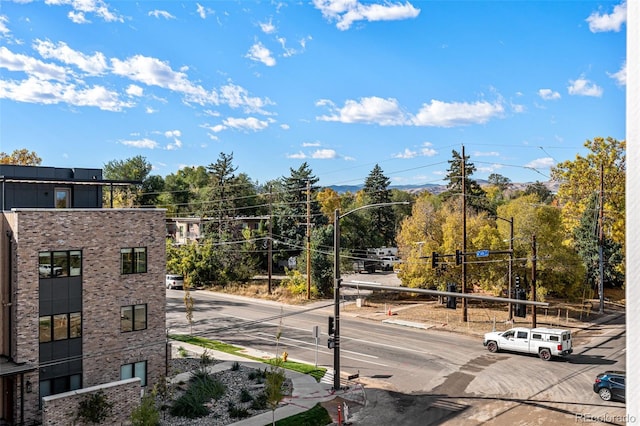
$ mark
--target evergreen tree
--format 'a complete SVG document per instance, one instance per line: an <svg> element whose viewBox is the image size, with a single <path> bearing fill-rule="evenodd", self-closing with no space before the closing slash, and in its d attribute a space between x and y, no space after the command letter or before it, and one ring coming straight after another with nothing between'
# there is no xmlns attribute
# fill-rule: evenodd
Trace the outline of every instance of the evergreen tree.
<svg viewBox="0 0 640 426"><path fill-rule="evenodd" d="M597 194L593 194L590 198L586 209L580 221L579 225L574 232L575 244L578 254L582 260L586 269L586 278L587 282L591 288L597 289L600 275L599 271L600 259L598 245L598 199ZM603 240L603 258L604 286L609 287L623 286L624 278L618 269L623 260L620 245L605 236Z"/></svg>
<svg viewBox="0 0 640 426"><path fill-rule="evenodd" d="M316 198L318 178L314 176L308 165L305 161L298 169L290 168L290 176L282 178L281 194L278 205L275 206L274 229L274 238L281 240L285 244L279 244L277 248L280 252L277 255L275 260L299 255L306 246L307 198L307 183L309 183L310 195L310 221L312 226L326 225L327 221L321 211L321 207Z"/></svg>
<svg viewBox="0 0 640 426"><path fill-rule="evenodd" d="M464 161L465 165L464 172L464 187L467 199L467 206L472 208L477 212L484 211L490 214L495 214L495 211L489 202L484 191L477 182L471 178L476 169L474 164L468 161L469 157L465 155ZM452 159L448 161L450 165L446 178L448 181L447 190L440 195L445 201L455 196L461 196L463 190L462 155L455 150L452 150Z"/></svg>
<svg viewBox="0 0 640 426"><path fill-rule="evenodd" d="M365 213L369 219L369 234L370 238L369 245L372 247L389 246L395 246L396 224L395 217L395 213L392 207L381 206L372 208ZM391 181L384 174L380 167L377 163L365 180L363 190L368 204L376 204L389 203L392 201L391 192L388 188Z"/></svg>

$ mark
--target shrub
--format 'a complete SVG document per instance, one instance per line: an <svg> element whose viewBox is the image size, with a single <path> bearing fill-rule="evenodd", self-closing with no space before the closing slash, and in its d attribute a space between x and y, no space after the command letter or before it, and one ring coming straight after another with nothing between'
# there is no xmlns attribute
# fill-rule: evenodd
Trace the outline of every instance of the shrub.
<svg viewBox="0 0 640 426"><path fill-rule="evenodd" d="M155 426L159 424L160 415L155 405L154 397L152 393L146 393L143 397L139 406L132 411L131 418L131 422L133 426Z"/></svg>
<svg viewBox="0 0 640 426"><path fill-rule="evenodd" d="M209 410L203 405L211 399L220 399L224 394L226 390L225 385L216 380L209 375L200 371L196 371L190 379L189 386L184 394L174 402L170 410L171 415L177 417L197 418L207 415Z"/></svg>
<svg viewBox="0 0 640 426"><path fill-rule="evenodd" d="M232 418L245 418L250 416L249 412L246 408L240 407L235 406L232 402L229 402L228 410L229 414Z"/></svg>
<svg viewBox="0 0 640 426"><path fill-rule="evenodd" d="M250 392L246 389L242 389L240 395L240 402L248 402L253 400L253 398Z"/></svg>
<svg viewBox="0 0 640 426"><path fill-rule="evenodd" d="M106 420L110 416L114 404L108 401L107 397L102 390L89 395L79 403L76 419L86 423L99 424Z"/></svg>
<svg viewBox="0 0 640 426"><path fill-rule="evenodd" d="M232 371L238 371L240 369L240 365L238 361L234 361L231 368Z"/></svg>
<svg viewBox="0 0 640 426"><path fill-rule="evenodd" d="M268 408L268 406L267 395L263 392L256 396L253 400L251 406L252 409L257 410L263 410Z"/></svg>

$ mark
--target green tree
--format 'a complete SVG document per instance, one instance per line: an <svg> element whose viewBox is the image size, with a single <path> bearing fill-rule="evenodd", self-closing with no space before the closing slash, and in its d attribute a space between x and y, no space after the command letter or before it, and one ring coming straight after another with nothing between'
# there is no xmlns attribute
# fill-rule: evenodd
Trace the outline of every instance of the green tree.
<svg viewBox="0 0 640 426"><path fill-rule="evenodd" d="M29 151L26 149L16 149L9 155L4 152L0 152L0 164L14 165L37 166L41 164L42 160L35 151Z"/></svg>
<svg viewBox="0 0 640 426"><path fill-rule="evenodd" d="M542 182L536 181L535 183L527 185L522 195L529 195L534 194L538 197L540 201L546 204L550 204L554 199L552 191Z"/></svg>
<svg viewBox="0 0 640 426"><path fill-rule="evenodd" d="M600 279L600 272L599 237L597 211L598 197L593 194L578 227L574 231L575 246L582 260L586 270L586 279L589 286L593 289L597 289ZM604 286L609 287L623 286L624 280L624 276L618 271L623 260L620 245L612 241L610 238L604 237L602 246L603 260Z"/></svg>
<svg viewBox="0 0 640 426"><path fill-rule="evenodd" d="M390 206L388 207L379 207L369 209L361 214L368 216L370 226L368 234L369 238L368 247L395 246L395 236L396 232L395 225L395 212ZM365 180L363 189L366 199L367 204L391 203L391 192L388 188L391 181L384 174L380 167L377 163Z"/></svg>
<svg viewBox="0 0 640 426"><path fill-rule="evenodd" d="M495 186L499 188L500 191L506 191L511 185L511 181L510 179L506 177L496 173L493 173L488 176L488 183Z"/></svg>
<svg viewBox="0 0 640 426"><path fill-rule="evenodd" d="M305 161L298 169L290 169L290 176L281 178L281 192L274 208L274 220L273 231L278 242L274 247L279 251L273 260L285 259L291 256L298 256L306 245L307 200L307 185L310 190L309 199L310 221L312 226L320 226L326 224L327 220L320 210L320 205L315 196L318 190L317 183L319 179L313 175L312 171Z"/></svg>
<svg viewBox="0 0 640 426"><path fill-rule="evenodd" d="M530 276L533 236L536 236L538 299L543 300L545 294L549 293L559 297L573 297L578 295L584 280L584 269L581 261L574 249L565 243L566 239L564 234L558 231L561 227L562 220L560 210L553 206L542 204L535 194L515 198L497 209L498 216L506 218L514 217L514 273L524 277ZM502 223L501 234L504 239L508 239L508 232Z"/></svg>
<svg viewBox="0 0 640 426"><path fill-rule="evenodd" d="M202 166L196 167L185 167L172 174L168 175L165 179L164 192L161 196L160 206L166 208L168 216L185 216L191 214L201 216L207 216L206 212L203 212L202 203L204 199L203 193L209 185L209 179L206 168Z"/></svg>
<svg viewBox="0 0 640 426"><path fill-rule="evenodd" d="M476 170L474 163L468 162L469 156L465 155L464 160L464 183L463 180L463 170L462 166L463 162L462 155L455 150L452 150L452 159L448 161L450 166L446 176L447 184L447 190L440 195L445 201L453 197L457 198L461 196L464 188L467 199L467 206L477 211L485 211L491 214L495 213L487 199L485 192L476 181L470 178Z"/></svg>
<svg viewBox="0 0 640 426"><path fill-rule="evenodd" d="M584 145L590 152L585 156L579 155L572 161L566 161L558 164L552 170L552 179L560 184L557 193L557 199L562 211L563 224L569 235L573 235L573 230L577 227L586 210L592 195L600 192L600 183L602 179L604 190L604 231L606 235L621 246L624 254L625 236L625 190L626 168L626 142L609 137L605 139L600 136L591 140L587 140Z"/></svg>
<svg viewBox="0 0 640 426"><path fill-rule="evenodd" d="M103 174L105 179L112 180L119 180L137 182L127 186L118 186L113 189L113 199L110 199L111 195L111 191L104 191L105 204L111 204L112 201L114 207L127 207L140 206L146 182L152 169L152 165L142 156L137 156L124 160L112 160L105 164L103 168Z"/></svg>

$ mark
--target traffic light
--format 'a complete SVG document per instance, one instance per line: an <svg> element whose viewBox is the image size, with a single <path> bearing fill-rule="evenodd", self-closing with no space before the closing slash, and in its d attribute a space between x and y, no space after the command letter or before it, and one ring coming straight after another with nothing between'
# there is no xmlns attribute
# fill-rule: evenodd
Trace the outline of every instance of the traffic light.
<svg viewBox="0 0 640 426"><path fill-rule="evenodd" d="M446 307L450 309L456 309L456 303L457 299L456 297L448 296L447 298L447 302ZM447 292L451 292L453 293L457 292L457 287L455 283L448 283L447 286Z"/></svg>
<svg viewBox="0 0 640 426"><path fill-rule="evenodd" d="M335 347L335 340L333 338L329 338L327 342L327 347L330 349L334 349Z"/></svg>
<svg viewBox="0 0 640 426"><path fill-rule="evenodd" d="M518 287L520 286L520 278L517 274L515 277L515 286Z"/></svg>
<svg viewBox="0 0 640 426"><path fill-rule="evenodd" d="M332 336L333 335L335 334L335 319L333 316L329 316L328 319L328 335Z"/></svg>
<svg viewBox="0 0 640 426"><path fill-rule="evenodd" d="M438 259L438 255L436 252L432 252L432 258L431 256L432 265L431 263L432 268L436 268L437 267Z"/></svg>
<svg viewBox="0 0 640 426"><path fill-rule="evenodd" d="M515 304L514 309L515 313L514 311L515 316L525 318L526 316L526 305L520 304ZM526 290L523 288L516 288L515 293L516 299L521 300L526 300Z"/></svg>
<svg viewBox="0 0 640 426"><path fill-rule="evenodd" d="M456 251L455 255L456 265L460 265L462 262L462 252L460 250L456 250Z"/></svg>

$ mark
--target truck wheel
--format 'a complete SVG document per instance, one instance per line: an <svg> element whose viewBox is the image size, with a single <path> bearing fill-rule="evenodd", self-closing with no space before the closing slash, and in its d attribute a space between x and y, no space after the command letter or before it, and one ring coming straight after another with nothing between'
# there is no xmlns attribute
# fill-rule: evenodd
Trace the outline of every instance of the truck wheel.
<svg viewBox="0 0 640 426"><path fill-rule="evenodd" d="M495 341L491 341L487 343L487 348L489 352L494 353L498 352L498 346L496 342Z"/></svg>
<svg viewBox="0 0 640 426"><path fill-rule="evenodd" d="M612 399L612 395L610 389L606 388L601 388L598 393L602 400L606 401L610 401Z"/></svg>
<svg viewBox="0 0 640 426"><path fill-rule="evenodd" d="M539 356L542 360L546 361L548 361L550 360L552 356L550 350L545 348L539 350Z"/></svg>

